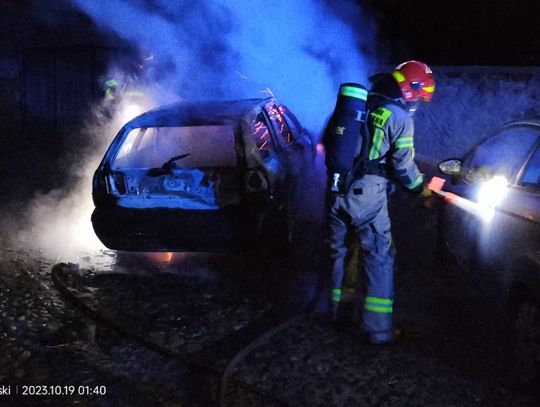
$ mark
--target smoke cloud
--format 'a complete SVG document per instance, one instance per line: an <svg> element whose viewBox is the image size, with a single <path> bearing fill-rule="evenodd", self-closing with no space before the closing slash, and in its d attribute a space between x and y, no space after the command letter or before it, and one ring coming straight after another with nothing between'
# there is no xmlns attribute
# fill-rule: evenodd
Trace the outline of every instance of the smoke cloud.
<svg viewBox="0 0 540 407"><path fill-rule="evenodd" d="M84 137L91 141L84 146L75 148L61 159L67 163L64 168L59 168L59 173L63 173L66 179L63 186L47 192L38 191L27 205L22 217L22 222L3 223L3 227L7 230L20 230L15 236L16 241L26 246L41 250L46 257L60 261L81 262L81 258L91 253L105 248L94 233L91 222L91 215L94 207L92 199L92 176L100 161L118 126L118 119L103 121L100 107L96 107L93 117L94 121L83 129L80 138Z"/></svg>
<svg viewBox="0 0 540 407"><path fill-rule="evenodd" d="M211 0L207 1L133 0L71 0L72 6L90 16L99 30L115 38L120 38L143 57L153 56L140 73L134 73L131 68L140 61L129 61L129 55L110 61L105 79L132 76L131 80L145 95L145 109L180 99L229 99L266 96L269 92L291 108L316 139L334 106L339 83L351 81L366 83L366 68L373 29L357 4L351 0L335 4L321 0L279 0L271 2L259 0ZM93 232L90 220L93 204L91 199L92 175L111 140L126 118L104 116L104 105L100 103L80 137L89 140L85 149L73 146L65 161L74 164L65 170L69 180L64 187L45 193L37 194L28 207L27 218L30 226L17 235L19 239L44 250L50 256L63 260L79 261L76 254L104 248Z"/></svg>
<svg viewBox="0 0 540 407"><path fill-rule="evenodd" d="M253 0L172 1L166 0L72 0L73 4L92 18L100 29L115 35L154 57L153 67L147 74L147 79L181 98L191 99L260 97L265 89L269 89L275 96L291 108L316 138L333 107L338 86L345 81L366 82L366 63L369 57L364 51L372 41L372 26L357 5L351 1L336 5L320 0L273 1ZM159 95L153 97L159 102Z"/></svg>

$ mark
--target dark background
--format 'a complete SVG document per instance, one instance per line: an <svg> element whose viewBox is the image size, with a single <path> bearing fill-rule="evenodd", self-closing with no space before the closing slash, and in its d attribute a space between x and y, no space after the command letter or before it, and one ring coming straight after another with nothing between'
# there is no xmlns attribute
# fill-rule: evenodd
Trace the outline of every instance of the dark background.
<svg viewBox="0 0 540 407"><path fill-rule="evenodd" d="M36 189L50 189L62 185L65 181L61 170L74 163L66 159L64 152L87 142L89 138L80 131L95 103L103 98L102 77L109 61L119 54L131 52L128 45L113 34L99 32L90 18L71 7L68 0L3 0L0 15L0 130L4 147L0 156L0 170L3 195L23 197L32 195ZM376 39L371 48L379 64L392 65L407 59L420 59L433 66L483 65L520 67L540 65L540 24L536 21L540 11L540 1L440 1L364 0L358 2L375 21Z"/></svg>
<svg viewBox="0 0 540 407"><path fill-rule="evenodd" d="M532 0L519 0L515 1L493 0L486 1L470 0L437 1L429 0L402 1L397 0L365 0L358 3L366 5L376 18L380 44L390 61L413 57L436 65L490 65L517 66L538 65L540 61L540 2Z"/></svg>
<svg viewBox="0 0 540 407"><path fill-rule="evenodd" d="M538 20L540 13L540 2L533 0L506 1L500 0L479 1L463 0L444 1L424 0L407 1L397 0L356 0L376 21L378 39L375 48L389 63L413 56L435 65L505 65L512 66L535 65L540 64L540 24ZM0 42L3 47L40 46L70 44L121 45L114 37L97 34L89 17L69 7L69 1L3 0L1 17Z"/></svg>

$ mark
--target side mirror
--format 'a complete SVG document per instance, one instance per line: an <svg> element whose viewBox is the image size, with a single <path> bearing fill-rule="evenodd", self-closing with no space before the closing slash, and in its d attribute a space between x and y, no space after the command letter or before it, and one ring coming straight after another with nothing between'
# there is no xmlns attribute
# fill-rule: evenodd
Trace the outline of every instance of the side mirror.
<svg viewBox="0 0 540 407"><path fill-rule="evenodd" d="M443 174L448 175L457 175L461 173L462 169L462 161L463 160L454 158L455 159L450 159L443 161L438 164L439 171Z"/></svg>

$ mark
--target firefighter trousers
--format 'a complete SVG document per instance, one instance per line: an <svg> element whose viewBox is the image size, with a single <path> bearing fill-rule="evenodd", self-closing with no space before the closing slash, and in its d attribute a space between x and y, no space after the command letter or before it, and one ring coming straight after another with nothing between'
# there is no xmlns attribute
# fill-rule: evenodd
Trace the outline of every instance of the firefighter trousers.
<svg viewBox="0 0 540 407"><path fill-rule="evenodd" d="M346 237L348 232L352 231L358 239L363 257L364 279L364 293L357 292L357 307L361 307L362 323L361 329L369 334L372 341L384 341L392 338L393 288L393 274L395 253L391 235L391 227L388 212L387 184L365 185L354 183L346 195L331 194L328 198L328 246L332 263L330 306L333 310L338 309L345 272L345 260L348 250Z"/></svg>

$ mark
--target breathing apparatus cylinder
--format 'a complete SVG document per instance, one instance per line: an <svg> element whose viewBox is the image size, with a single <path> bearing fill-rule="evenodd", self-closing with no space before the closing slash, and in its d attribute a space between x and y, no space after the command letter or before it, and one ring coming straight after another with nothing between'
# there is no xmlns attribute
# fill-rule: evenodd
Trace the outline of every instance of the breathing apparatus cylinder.
<svg viewBox="0 0 540 407"><path fill-rule="evenodd" d="M353 167L354 159L360 145L362 128L364 124L366 112L366 103L368 92L364 86L354 83L345 83L340 85L336 105L332 115L329 120L323 136L323 142L325 146L326 154L325 161L328 174L328 186L331 192L342 193L348 177Z"/></svg>

